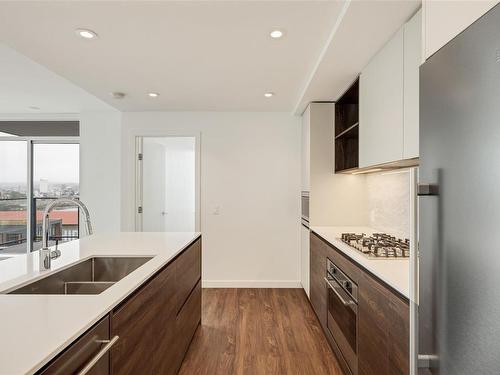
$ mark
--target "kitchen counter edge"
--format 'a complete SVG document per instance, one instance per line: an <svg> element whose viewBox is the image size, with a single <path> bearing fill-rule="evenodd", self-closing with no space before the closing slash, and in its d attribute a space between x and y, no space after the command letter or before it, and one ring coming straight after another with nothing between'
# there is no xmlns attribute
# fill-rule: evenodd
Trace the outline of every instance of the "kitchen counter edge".
<svg viewBox="0 0 500 375"><path fill-rule="evenodd" d="M395 292L407 301L409 301L410 287L410 268L409 259L393 260L369 259L358 251L341 241L339 237L342 232L359 232L368 233L377 231L364 227L325 227L311 226L310 231L334 248L357 266L366 271Z"/></svg>

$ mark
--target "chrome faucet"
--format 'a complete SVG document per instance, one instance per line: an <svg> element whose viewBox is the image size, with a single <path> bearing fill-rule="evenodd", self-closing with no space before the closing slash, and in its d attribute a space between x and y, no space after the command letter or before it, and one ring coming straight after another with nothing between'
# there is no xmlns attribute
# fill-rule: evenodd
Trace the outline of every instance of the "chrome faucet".
<svg viewBox="0 0 500 375"><path fill-rule="evenodd" d="M89 212L87 208L80 200L72 198L58 198L49 203L44 210L42 226L42 247L39 251L39 270L49 270L51 267L51 260L56 258L62 255L58 249L51 251L49 248L49 232L50 228L49 223L49 214L55 207L62 203L70 203L78 206L84 213L87 232L90 236L93 232Z"/></svg>

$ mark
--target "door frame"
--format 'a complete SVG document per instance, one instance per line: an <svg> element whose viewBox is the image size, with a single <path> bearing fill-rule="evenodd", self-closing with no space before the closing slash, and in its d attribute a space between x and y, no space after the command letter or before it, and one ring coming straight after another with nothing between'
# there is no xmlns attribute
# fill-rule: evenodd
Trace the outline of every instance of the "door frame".
<svg viewBox="0 0 500 375"><path fill-rule="evenodd" d="M134 136L135 151L134 153L135 165L134 163L135 173L134 204L134 226L136 232L142 232L143 228L143 218L142 213L139 208L142 207L143 202L142 179L142 174L143 167L142 163L143 141L144 138L169 138L190 137L195 139L195 232L201 232L201 178L201 156L200 133L198 132L175 133L165 132L159 133L150 133Z"/></svg>

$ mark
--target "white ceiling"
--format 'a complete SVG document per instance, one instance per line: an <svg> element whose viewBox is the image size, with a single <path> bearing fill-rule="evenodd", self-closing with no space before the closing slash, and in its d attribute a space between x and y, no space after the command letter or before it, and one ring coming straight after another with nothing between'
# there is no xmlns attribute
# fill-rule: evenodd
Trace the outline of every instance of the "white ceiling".
<svg viewBox="0 0 500 375"><path fill-rule="evenodd" d="M20 118L26 118L26 115L35 116L40 120L40 114L53 113L61 114L68 113L76 114L85 111L91 111L110 110L109 106L100 100L42 66L34 62L7 46L0 44L0 113L21 114ZM8 115L6 119L12 118Z"/></svg>
<svg viewBox="0 0 500 375"><path fill-rule="evenodd" d="M310 100L335 100L371 57L417 9L419 1L310 1L303 1L94 1L0 1L0 40L100 99L122 111L179 110L252 111L286 111L299 113ZM32 76L11 76L8 90L21 93L31 86L38 88L33 97L27 96L17 109L32 105L43 107L35 102L37 97L41 99L57 90ZM76 36L74 29L83 27L96 31L100 37L95 40L84 40ZM268 34L274 28L284 28L287 35L281 40L272 40ZM122 100L112 99L111 91L122 91L128 95ZM0 106L10 94L0 84ZM146 95L149 91L160 92L160 97L152 99ZM262 95L267 91L276 92L275 98L267 99Z"/></svg>
<svg viewBox="0 0 500 375"><path fill-rule="evenodd" d="M313 66L341 9L342 3L335 1L165 1L91 2L83 1L49 2L1 1L0 6L0 38L19 51L121 110L128 111L161 110L291 111L306 76ZM98 40L84 40L76 36L74 29L79 27L90 28L99 34ZM283 40L272 40L268 34L274 28L285 28L287 35ZM111 91L122 91L128 94L124 100L110 98ZM152 99L145 95L150 91L160 92L162 96ZM272 99L266 99L263 95L267 90L277 93Z"/></svg>

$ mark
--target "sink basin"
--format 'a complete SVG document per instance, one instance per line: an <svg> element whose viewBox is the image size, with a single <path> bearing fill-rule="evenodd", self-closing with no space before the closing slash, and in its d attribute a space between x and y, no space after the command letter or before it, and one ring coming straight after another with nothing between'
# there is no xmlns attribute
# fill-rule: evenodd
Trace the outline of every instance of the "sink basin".
<svg viewBox="0 0 500 375"><path fill-rule="evenodd" d="M9 294L99 294L129 274L152 258L153 257L93 257L69 267L56 273L9 292Z"/></svg>

